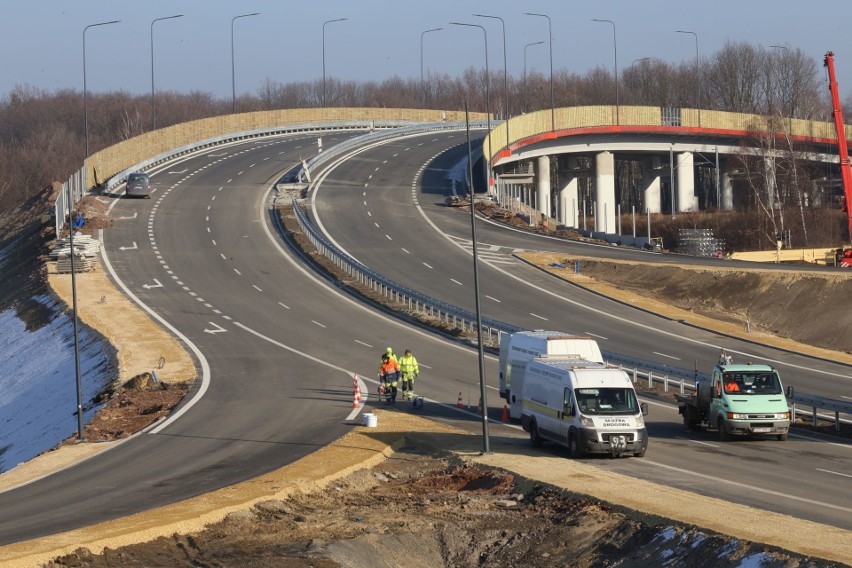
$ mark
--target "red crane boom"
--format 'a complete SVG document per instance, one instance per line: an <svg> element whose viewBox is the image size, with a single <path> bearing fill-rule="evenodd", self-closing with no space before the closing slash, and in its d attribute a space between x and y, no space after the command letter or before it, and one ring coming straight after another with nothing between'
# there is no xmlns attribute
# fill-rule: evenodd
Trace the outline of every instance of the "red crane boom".
<svg viewBox="0 0 852 568"><path fill-rule="evenodd" d="M829 80L829 87L831 94L835 127L837 132L841 173L845 202L845 206L850 234L850 240L852 240L852 168L850 168L850 162L838 86L836 80L834 66L834 53L829 51L825 54L824 65L828 68Z"/></svg>

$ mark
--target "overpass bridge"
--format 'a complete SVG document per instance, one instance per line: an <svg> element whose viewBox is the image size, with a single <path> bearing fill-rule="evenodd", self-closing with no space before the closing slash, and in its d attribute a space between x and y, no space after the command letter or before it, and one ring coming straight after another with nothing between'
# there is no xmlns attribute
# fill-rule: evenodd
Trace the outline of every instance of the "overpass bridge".
<svg viewBox="0 0 852 568"><path fill-rule="evenodd" d="M830 196L831 177L839 179L837 141L834 123L685 108L586 106L540 111L508 119L491 130L484 142L484 153L490 166L498 200L509 208L527 207L537 216L554 219L566 227L581 228L581 215L593 217L594 233L616 234L618 213L634 208L642 214L691 212L709 209L732 210L738 204L752 198L752 189L745 184L744 158L762 165L759 175L766 187L767 207L775 207L777 163L791 157L813 166L821 163L822 179L814 180L812 198L816 204ZM846 140L852 140L852 126L846 126ZM625 200L621 188L629 187ZM631 178L619 181L620 174Z"/></svg>

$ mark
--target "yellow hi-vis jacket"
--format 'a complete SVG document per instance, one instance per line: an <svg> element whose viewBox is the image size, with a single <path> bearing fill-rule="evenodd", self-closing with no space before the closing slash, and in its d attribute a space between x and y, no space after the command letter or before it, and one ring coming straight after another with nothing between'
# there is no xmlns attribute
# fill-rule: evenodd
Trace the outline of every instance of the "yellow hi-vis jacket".
<svg viewBox="0 0 852 568"><path fill-rule="evenodd" d="M412 379L419 374L419 367L416 358L412 355L407 356L403 355L398 361L403 379Z"/></svg>

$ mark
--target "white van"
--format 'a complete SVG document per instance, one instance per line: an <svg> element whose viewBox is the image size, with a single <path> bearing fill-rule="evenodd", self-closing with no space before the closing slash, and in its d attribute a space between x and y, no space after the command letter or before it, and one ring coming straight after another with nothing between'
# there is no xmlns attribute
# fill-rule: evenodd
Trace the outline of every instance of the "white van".
<svg viewBox="0 0 852 568"><path fill-rule="evenodd" d="M532 444L539 447L545 439L568 447L570 457L582 457L588 454L607 454L614 457L629 454L639 457L644 456L649 441L643 417L649 412L646 402L640 405L631 379L623 370L607 367L597 362L583 361L572 357L546 356L534 359L527 364L522 395L522 427L529 433Z"/></svg>
<svg viewBox="0 0 852 568"><path fill-rule="evenodd" d="M526 365L533 358L545 355L573 355L580 359L602 363L603 359L597 342L589 337L572 335L561 332L536 330L519 332L501 336L499 360L499 390L501 398L505 399L508 405L510 418L518 420L521 416L521 396Z"/></svg>

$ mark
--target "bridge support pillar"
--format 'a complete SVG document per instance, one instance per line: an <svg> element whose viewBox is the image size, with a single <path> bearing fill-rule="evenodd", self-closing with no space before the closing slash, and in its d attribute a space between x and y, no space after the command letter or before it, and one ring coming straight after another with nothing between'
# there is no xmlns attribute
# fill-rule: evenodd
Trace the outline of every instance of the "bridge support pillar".
<svg viewBox="0 0 852 568"><path fill-rule="evenodd" d="M721 194L721 209L725 211L733 210L734 207L733 202L733 183L728 171L723 171L720 182L721 182L721 186L720 190Z"/></svg>
<svg viewBox="0 0 852 568"><path fill-rule="evenodd" d="M565 185L559 192L559 223L566 226L575 228L579 227L578 221L579 217L578 192L578 177L570 177Z"/></svg>
<svg viewBox="0 0 852 568"><path fill-rule="evenodd" d="M596 206L595 219L595 232L616 233L616 210L615 187L615 163L614 154L605 151L595 154L595 202Z"/></svg>
<svg viewBox="0 0 852 568"><path fill-rule="evenodd" d="M652 213L661 213L661 179L659 167L655 168L655 162L659 163L659 160L651 159L643 162L643 176L642 180L643 186L643 202L645 209ZM645 211L640 212L645 214Z"/></svg>
<svg viewBox="0 0 852 568"><path fill-rule="evenodd" d="M546 216L550 216L551 185L550 164L550 160L549 156L539 156L536 162L536 170L535 174L536 186L536 207L538 212Z"/></svg>
<svg viewBox="0 0 852 568"><path fill-rule="evenodd" d="M695 196L694 175L694 156L692 152L683 152L677 155L677 170L676 174L677 180L677 212L683 212L698 211L697 197Z"/></svg>

